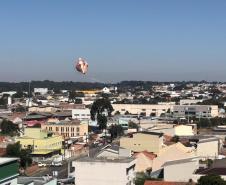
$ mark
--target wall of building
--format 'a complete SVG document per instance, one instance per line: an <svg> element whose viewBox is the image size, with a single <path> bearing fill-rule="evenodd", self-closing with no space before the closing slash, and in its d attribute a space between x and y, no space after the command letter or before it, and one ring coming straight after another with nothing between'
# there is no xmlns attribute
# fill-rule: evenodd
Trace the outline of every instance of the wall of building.
<svg viewBox="0 0 226 185"><path fill-rule="evenodd" d="M89 120L90 118L90 109L73 109L72 112L72 119L85 120Z"/></svg>
<svg viewBox="0 0 226 185"><path fill-rule="evenodd" d="M196 155L204 158L212 158L214 159L217 155L218 157L219 151L219 142L218 140L214 140L216 141L202 142L197 144L197 146Z"/></svg>
<svg viewBox="0 0 226 185"><path fill-rule="evenodd" d="M154 115L159 116L163 113L166 113L168 109L172 109L173 105L166 104L164 105L152 104L154 105L136 104L112 104L114 110L113 114L118 111L122 114L123 114L127 111L132 114L135 114L146 113L146 116L150 116L152 114L156 114Z"/></svg>
<svg viewBox="0 0 226 185"><path fill-rule="evenodd" d="M184 182L188 182L190 178L191 179L194 172L198 167L198 159L194 159L194 160L187 162L164 166L164 181Z"/></svg>
<svg viewBox="0 0 226 185"><path fill-rule="evenodd" d="M133 138L121 138L120 141L120 147L122 147L131 150L135 152L141 152L147 150L145 151L156 153L154 154L158 154L161 147L163 143L163 137L159 137L158 135L154 135L138 133L133 135Z"/></svg>
<svg viewBox="0 0 226 185"><path fill-rule="evenodd" d="M77 124L79 125L71 124L46 124L41 126L41 128L44 130L50 131L57 134L67 137L72 137L83 136L87 134L88 134L88 124Z"/></svg>
<svg viewBox="0 0 226 185"><path fill-rule="evenodd" d="M174 135L181 136L193 136L194 135L192 126L186 125L179 125L174 127L174 133L175 131Z"/></svg>
<svg viewBox="0 0 226 185"><path fill-rule="evenodd" d="M78 185L92 185L90 184L97 185L109 185L107 184L116 185L127 185L128 182L131 181L131 185L133 185L134 174L134 170L130 170L129 174L126 173L126 169L131 166L135 163L135 161L131 163L123 163L115 162L117 163L105 162L82 162L76 161L72 163L75 168L75 184Z"/></svg>

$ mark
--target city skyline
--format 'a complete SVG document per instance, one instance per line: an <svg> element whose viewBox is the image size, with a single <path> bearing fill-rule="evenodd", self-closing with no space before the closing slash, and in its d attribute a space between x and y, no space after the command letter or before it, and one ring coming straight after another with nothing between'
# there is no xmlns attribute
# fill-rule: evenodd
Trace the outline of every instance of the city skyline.
<svg viewBox="0 0 226 185"><path fill-rule="evenodd" d="M7 81L16 82L34 80L73 81L103 82L110 83L126 80L169 81L195 80L220 81L226 81L225 71L226 67L226 59L225 55L226 45L226 24L225 15L226 2L222 0L214 1L206 0L194 1L181 1L177 0L169 1L131 1L127 0L121 1L74 1L24 1L10 1L0 2L0 21L1 25L0 38L0 81ZM85 58L89 64L89 70L87 75L81 75L74 70L74 61L80 57Z"/></svg>

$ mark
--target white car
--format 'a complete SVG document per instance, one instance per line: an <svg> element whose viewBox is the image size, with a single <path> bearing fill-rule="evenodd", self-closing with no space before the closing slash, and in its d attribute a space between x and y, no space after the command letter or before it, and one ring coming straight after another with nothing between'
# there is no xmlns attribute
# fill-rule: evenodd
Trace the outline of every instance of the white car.
<svg viewBox="0 0 226 185"><path fill-rule="evenodd" d="M46 167L48 165L44 164L46 163L38 162L38 166L41 167Z"/></svg>
<svg viewBox="0 0 226 185"><path fill-rule="evenodd" d="M52 162L51 166L62 166L62 162Z"/></svg>

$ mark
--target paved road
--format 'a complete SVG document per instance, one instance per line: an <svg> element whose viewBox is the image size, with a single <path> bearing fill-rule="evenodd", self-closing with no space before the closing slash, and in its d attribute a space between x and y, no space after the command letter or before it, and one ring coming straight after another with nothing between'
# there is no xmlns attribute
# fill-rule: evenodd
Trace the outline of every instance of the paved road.
<svg viewBox="0 0 226 185"><path fill-rule="evenodd" d="M70 172L72 172L71 166L72 161L73 161L82 157L88 154L83 154L83 155L75 157L70 158L64 161L63 160L63 165L59 167L51 166L41 168L41 171L38 172L32 175L32 176L41 177L47 175L47 174L52 175L53 175L53 172L56 171L58 172L58 174L57 178L59 179L63 179L68 177L68 165L70 162Z"/></svg>

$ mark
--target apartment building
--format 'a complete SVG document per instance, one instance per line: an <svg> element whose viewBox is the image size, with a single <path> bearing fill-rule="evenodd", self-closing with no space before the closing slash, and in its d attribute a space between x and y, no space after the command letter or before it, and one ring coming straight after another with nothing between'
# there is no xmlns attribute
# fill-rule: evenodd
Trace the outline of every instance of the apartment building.
<svg viewBox="0 0 226 185"><path fill-rule="evenodd" d="M87 133L88 135L88 123L81 124L81 122L77 120L72 120L74 121L69 121L51 122L47 123L41 126L42 130L46 130L62 136L70 138L72 137L85 136Z"/></svg>

